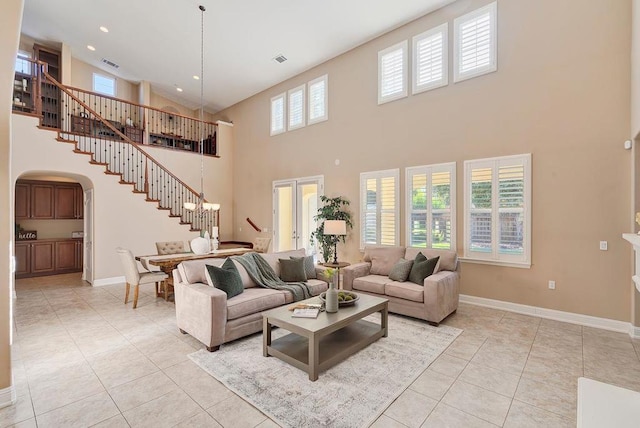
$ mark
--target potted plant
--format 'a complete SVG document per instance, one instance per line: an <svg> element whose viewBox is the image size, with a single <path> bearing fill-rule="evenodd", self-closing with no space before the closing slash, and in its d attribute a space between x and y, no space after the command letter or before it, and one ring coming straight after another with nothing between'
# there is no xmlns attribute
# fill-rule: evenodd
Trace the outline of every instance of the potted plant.
<svg viewBox="0 0 640 428"><path fill-rule="evenodd" d="M335 245L338 241L345 242L345 236L328 235L324 235L324 220L344 220L348 230L353 227L351 214L346 209L350 203L347 199L340 197L330 198L323 195L320 198L323 205L318 211L314 219L317 223L317 229L311 233L311 240L318 242L324 262L332 260Z"/></svg>

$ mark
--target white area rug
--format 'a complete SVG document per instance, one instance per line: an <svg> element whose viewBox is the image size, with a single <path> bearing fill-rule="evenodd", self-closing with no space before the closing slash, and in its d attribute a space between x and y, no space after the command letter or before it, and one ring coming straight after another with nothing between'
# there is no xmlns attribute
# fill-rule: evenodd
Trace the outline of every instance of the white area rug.
<svg viewBox="0 0 640 428"><path fill-rule="evenodd" d="M379 340L335 366L319 374L319 379L314 382L309 381L308 374L273 357L262 357L262 335L258 334L221 346L219 351L212 353L202 350L189 355L195 363L283 427L360 427L370 425L455 339L462 331L448 326L433 327L421 321L389 315L389 336ZM282 328L274 330L274 339L288 333ZM378 322L379 314L365 319Z"/></svg>

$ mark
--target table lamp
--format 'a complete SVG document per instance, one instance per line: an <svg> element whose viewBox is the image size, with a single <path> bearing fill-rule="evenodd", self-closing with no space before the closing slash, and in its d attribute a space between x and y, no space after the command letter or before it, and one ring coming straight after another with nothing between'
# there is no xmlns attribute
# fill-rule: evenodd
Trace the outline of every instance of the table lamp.
<svg viewBox="0 0 640 428"><path fill-rule="evenodd" d="M343 236L346 235L346 222L343 220L326 220L324 223L324 235L334 235L334 257L333 264L337 264L337 243L339 239L339 236Z"/></svg>

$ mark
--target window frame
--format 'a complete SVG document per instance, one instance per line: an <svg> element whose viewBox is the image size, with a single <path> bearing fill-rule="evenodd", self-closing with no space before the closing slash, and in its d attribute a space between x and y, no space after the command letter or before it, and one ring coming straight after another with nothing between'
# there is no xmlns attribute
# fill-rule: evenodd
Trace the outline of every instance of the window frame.
<svg viewBox="0 0 640 428"><path fill-rule="evenodd" d="M93 73L92 80L92 84L93 92L103 95L111 97L116 97L117 91L117 80L115 77L111 77L104 74L97 73ZM107 80L113 82L113 93L106 92L98 89L96 86L96 78Z"/></svg>
<svg viewBox="0 0 640 428"><path fill-rule="evenodd" d="M454 42L453 46L454 58L453 62L454 72L454 82L456 83L490 73L497 71L497 52L498 48L497 27L498 23L497 16L497 2L495 1L489 4L464 15L454 19ZM485 66L475 68L466 72L460 72L461 28L468 21L478 18L488 12L490 19L490 57L489 64Z"/></svg>
<svg viewBox="0 0 640 428"><path fill-rule="evenodd" d="M457 246L456 243L456 162L445 163L410 167L405 168L405 242L407 247L411 247L411 228L412 214L418 212L424 211L426 215L426 220L427 230L431 230L431 223L434 212L432 205L432 173L449 172L450 176L450 204L449 209L442 209L436 211L444 212L449 211L451 220L451 227L450 236L451 244L449 250L455 251ZM426 200L427 205L425 210L414 210L412 200L412 190L413 192L412 177L419 174L427 174ZM433 245L431 233L427 233L425 238L426 247L412 247L415 248L423 248L432 249Z"/></svg>
<svg viewBox="0 0 640 428"><path fill-rule="evenodd" d="M290 131L302 128L306 126L306 84L301 85L287 91L287 130ZM292 126L291 119L292 108L291 104L292 100L292 95L298 92L302 92L302 99L301 106L302 112L301 119L301 123Z"/></svg>
<svg viewBox="0 0 640 428"><path fill-rule="evenodd" d="M307 106L307 124L311 125L328 120L328 74L324 75L312 80L307 83L307 99L308 97ZM311 93L311 87L320 82L324 82L324 114L316 118L311 119L311 113L313 109Z"/></svg>
<svg viewBox="0 0 640 428"><path fill-rule="evenodd" d="M408 40L404 40L378 52L378 105L404 98L408 96ZM403 66L402 75L402 91L392 94L393 95L382 96L382 60L384 56L399 49L402 50L403 59L402 62Z"/></svg>
<svg viewBox="0 0 640 428"><path fill-rule="evenodd" d="M392 169L360 173L360 249L363 250L366 245L389 245L381 243L380 230L382 208L380 203L376 200L376 243L365 243L365 215L371 211L366 209L366 192L362 192L366 187L362 184L371 179L376 179L377 189L379 189L381 179L390 177L394 178L394 188L395 200L393 209L395 217L394 243L392 245L396 246L399 245L400 229L400 205L399 182L399 168Z"/></svg>
<svg viewBox="0 0 640 428"><path fill-rule="evenodd" d="M275 96L270 99L270 120L269 124L270 132L270 136L278 135L286 132L288 119L287 112L287 93L283 92ZM273 126L274 118L274 101L279 100L277 99L282 99L282 128L274 130Z"/></svg>
<svg viewBox="0 0 640 428"><path fill-rule="evenodd" d="M524 268L531 268L531 243L532 207L531 182L532 178L531 169L531 154L525 154L464 161L464 256L462 260L472 262ZM523 255L500 254L499 249L500 217L499 198L498 192L494 192L493 188L499 190L499 170L501 166L519 164L523 165L524 184L523 189L523 224ZM471 170L480 168L492 168L491 223L492 228L491 235L491 253L475 252L470 249L471 242L470 238L471 228Z"/></svg>
<svg viewBox="0 0 640 428"><path fill-rule="evenodd" d="M415 36L412 39L412 93L413 95L442 87L448 85L449 81L449 69L448 64L449 60L448 49L448 23L446 22L440 25ZM418 43L423 40L438 34L442 34L442 64L443 72L440 80L421 85L418 84Z"/></svg>

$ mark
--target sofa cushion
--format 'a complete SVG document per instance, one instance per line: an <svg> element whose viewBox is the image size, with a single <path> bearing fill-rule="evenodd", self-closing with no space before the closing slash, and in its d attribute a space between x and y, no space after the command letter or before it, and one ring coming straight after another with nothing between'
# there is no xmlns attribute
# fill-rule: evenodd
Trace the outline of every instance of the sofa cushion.
<svg viewBox="0 0 640 428"><path fill-rule="evenodd" d="M409 276L413 265L413 260L409 260L401 258L392 268L389 274L389 279L401 282L405 282Z"/></svg>
<svg viewBox="0 0 640 428"><path fill-rule="evenodd" d="M456 251L450 250L427 249L411 248L410 247L406 249L405 259L415 259L416 255L421 252L429 259L437 257L440 257L439 262L434 272L436 273L442 270L451 271L456 271L458 262Z"/></svg>
<svg viewBox="0 0 640 428"><path fill-rule="evenodd" d="M288 282L307 282L307 277L305 271L304 262L304 258L297 258L295 259L279 259L280 269L280 277L283 281Z"/></svg>
<svg viewBox="0 0 640 428"><path fill-rule="evenodd" d="M409 300L417 302L424 302L424 287L410 282L401 282L394 281L385 283L385 295L400 298L405 300Z"/></svg>
<svg viewBox="0 0 640 428"><path fill-rule="evenodd" d="M409 281L410 281L418 285L423 285L425 278L433 274L439 259L439 257L429 259L420 252L416 257L412 266L409 276Z"/></svg>
<svg viewBox="0 0 640 428"><path fill-rule="evenodd" d="M392 268L398 260L404 257L405 253L405 247L393 246L366 246L363 260L372 263L370 274L388 276Z"/></svg>
<svg viewBox="0 0 640 428"><path fill-rule="evenodd" d="M328 284L324 281L317 279L309 279L306 283L312 296L316 296L320 294L328 289ZM285 303L293 303L293 294L285 290L280 291L285 297Z"/></svg>
<svg viewBox="0 0 640 428"><path fill-rule="evenodd" d="M206 265L218 266L219 267L224 263L225 259L221 258L210 258L204 259L183 261L177 266L183 282L191 284L200 283L207 284L206 271Z"/></svg>
<svg viewBox="0 0 640 428"><path fill-rule="evenodd" d="M206 265L208 284L225 292L228 299L241 294L244 290L241 277L235 265L231 259L227 258L224 262L221 267Z"/></svg>
<svg viewBox="0 0 640 428"><path fill-rule="evenodd" d="M354 279L353 284L353 289L356 290L366 291L368 292L380 294L385 294L385 283L390 281L388 277L379 275L370 275L361 277Z"/></svg>
<svg viewBox="0 0 640 428"><path fill-rule="evenodd" d="M306 254L306 250L303 248L298 250L286 251L275 253L266 253L260 254L268 263L272 267L275 272L277 276L280 276L280 268L279 259L288 259L291 257L304 257Z"/></svg>
<svg viewBox="0 0 640 428"><path fill-rule="evenodd" d="M306 256L301 258L304 260L304 264L305 272L307 279L316 279L317 277L315 265L313 256ZM291 259L298 259L302 257L300 257L291 257Z"/></svg>
<svg viewBox="0 0 640 428"><path fill-rule="evenodd" d="M281 291L268 289L258 287L246 289L243 293L227 300L227 319L230 320L239 318L244 316L280 306L286 303L284 294Z"/></svg>

